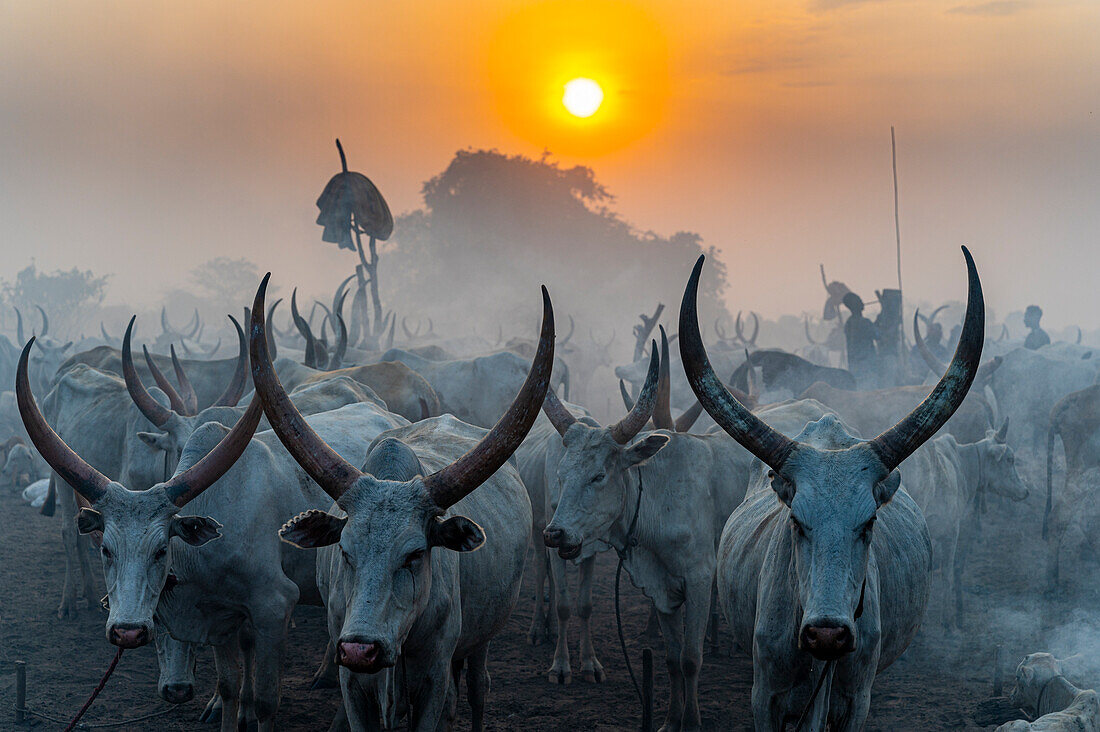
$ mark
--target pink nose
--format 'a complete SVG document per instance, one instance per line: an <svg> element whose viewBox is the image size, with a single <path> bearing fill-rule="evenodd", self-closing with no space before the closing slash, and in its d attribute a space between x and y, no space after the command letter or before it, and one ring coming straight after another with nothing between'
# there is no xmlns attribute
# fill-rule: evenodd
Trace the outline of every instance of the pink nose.
<svg viewBox="0 0 1100 732"><path fill-rule="evenodd" d="M802 631L802 646L815 657L822 660L834 660L854 650L854 641L851 634L847 628L827 626L822 627L808 626Z"/></svg>
<svg viewBox="0 0 1100 732"><path fill-rule="evenodd" d="M361 673L375 673L383 668L381 656L381 646L376 643L365 643L339 642L338 647L338 663L354 672Z"/></svg>
<svg viewBox="0 0 1100 732"><path fill-rule="evenodd" d="M115 627L111 629L110 638L110 642L119 647L126 649L133 649L146 645L149 641L149 637L147 631L143 628L129 628Z"/></svg>

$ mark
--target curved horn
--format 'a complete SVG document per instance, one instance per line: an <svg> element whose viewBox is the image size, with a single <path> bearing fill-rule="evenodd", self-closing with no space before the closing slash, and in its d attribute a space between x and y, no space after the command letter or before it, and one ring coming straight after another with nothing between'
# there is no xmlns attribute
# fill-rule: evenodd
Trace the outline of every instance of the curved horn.
<svg viewBox="0 0 1100 732"><path fill-rule="evenodd" d="M108 343L113 343L113 338L108 334L102 321L101 322L101 335L104 340Z"/></svg>
<svg viewBox="0 0 1100 732"><path fill-rule="evenodd" d="M675 421L675 431L681 433L689 432L702 413L703 409L702 405L697 399L692 406L678 417Z"/></svg>
<svg viewBox="0 0 1100 732"><path fill-rule="evenodd" d="M656 342L652 341L650 363L645 382L633 407L624 418L610 428L612 438L619 444L626 444L640 432L651 417L656 405L660 364Z"/></svg>
<svg viewBox="0 0 1100 732"><path fill-rule="evenodd" d="M819 265L822 283L825 288L827 293L829 292L828 288L828 284L824 268L823 263Z"/></svg>
<svg viewBox="0 0 1100 732"><path fill-rule="evenodd" d="M189 413L181 396L152 359L147 348L143 345L143 352L146 364L150 372L158 386L168 397L171 409L178 414L185 415Z"/></svg>
<svg viewBox="0 0 1100 732"><path fill-rule="evenodd" d="M1076 326L1078 332L1075 343L1079 345L1082 341L1083 337L1083 332L1080 326Z"/></svg>
<svg viewBox="0 0 1100 732"><path fill-rule="evenodd" d="M727 340L725 328L720 328L720 318L716 318L714 322L714 329L716 334L720 341L725 341Z"/></svg>
<svg viewBox="0 0 1100 732"><path fill-rule="evenodd" d="M344 279L339 285L333 297L332 304L332 312L336 312L338 309L338 302L345 293L346 295L346 289L351 280L356 278L357 274L354 272Z"/></svg>
<svg viewBox="0 0 1100 732"><path fill-rule="evenodd" d="M428 316L428 330L426 333L427 336L435 336L436 334L434 330L434 324L432 318Z"/></svg>
<svg viewBox="0 0 1100 732"><path fill-rule="evenodd" d="M804 326L805 334L806 338L810 344L815 345L820 345L820 342L815 341L811 334L809 321L808 316L804 316Z"/></svg>
<svg viewBox="0 0 1100 732"><path fill-rule="evenodd" d="M17 340L22 348L26 343L24 336L23 319L20 311L18 307L14 307L17 318Z"/></svg>
<svg viewBox="0 0 1100 732"><path fill-rule="evenodd" d="M631 397L624 383L623 379L619 379L620 396L623 402L624 406L628 412L633 409L635 402Z"/></svg>
<svg viewBox="0 0 1100 732"><path fill-rule="evenodd" d="M267 334L268 342L268 347L270 355L273 360L277 357L277 349L274 324ZM266 322L273 324L273 319L274 313L278 305L282 302L282 298L277 298L268 308ZM250 312L245 322L251 323L251 318Z"/></svg>
<svg viewBox="0 0 1100 732"><path fill-rule="evenodd" d="M264 318L264 303L270 272L263 279L258 289L252 310L249 344L252 376L257 396L262 400L264 412L283 445L299 464L327 494L335 500L361 476L361 472L345 460L323 441L307 423L287 395L275 372L267 349L266 326Z"/></svg>
<svg viewBox="0 0 1100 732"><path fill-rule="evenodd" d="M291 304L292 318L297 329L305 341L305 358L304 365L312 368L316 366L315 351L315 339L312 333L309 325L302 317L298 309L296 301L296 287L292 292Z"/></svg>
<svg viewBox="0 0 1100 732"><path fill-rule="evenodd" d="M215 401L212 406L236 406L243 395L247 381L248 376L249 356L247 339L239 323L232 316L228 316L232 322L237 332L239 344L239 349L236 367L232 378L224 391Z"/></svg>
<svg viewBox="0 0 1100 732"><path fill-rule="evenodd" d="M567 410L552 389L548 389L542 406L543 411L559 434L563 436L570 426L576 422L576 418Z"/></svg>
<svg viewBox="0 0 1100 732"><path fill-rule="evenodd" d="M1002 329L1000 335L997 340L1002 341L1009 337L1009 332L1006 324L1002 324Z"/></svg>
<svg viewBox="0 0 1100 732"><path fill-rule="evenodd" d="M28 374L28 355L35 340L33 336L23 348L17 368L16 383L17 402L23 424L34 446L54 471L79 494L93 504L102 497L110 480L78 456L56 433L45 420L32 394Z"/></svg>
<svg viewBox="0 0 1100 732"><path fill-rule="evenodd" d="M468 452L449 465L424 479L424 486L436 505L444 510L459 501L479 486L501 467L519 446L532 426L548 392L554 361L554 317L552 303L544 285L541 289L544 309L541 332L537 350L527 377L511 406L482 440Z"/></svg>
<svg viewBox="0 0 1100 732"><path fill-rule="evenodd" d="M663 325L659 326L661 338L661 359L659 370L658 384L655 404L652 417L655 426L659 429L672 430L676 427L671 415L670 396L671 389L670 380L670 365L669 342Z"/></svg>
<svg viewBox="0 0 1100 732"><path fill-rule="evenodd" d="M348 334L346 325L342 315L345 293L343 293L337 303L334 313L334 331L338 326L337 344L333 354L327 366L330 371L341 368L343 360L346 354L348 342Z"/></svg>
<svg viewBox="0 0 1100 732"><path fill-rule="evenodd" d="M746 345L748 342L743 333L742 316L742 311L739 309L735 323L735 330L736 338Z"/></svg>
<svg viewBox="0 0 1100 732"><path fill-rule="evenodd" d="M413 340L415 336L414 335L407 326L407 318L403 316L402 321L402 328L407 340Z"/></svg>
<svg viewBox="0 0 1100 732"><path fill-rule="evenodd" d="M968 273L968 296L967 307L960 339L951 363L946 372L929 396L906 417L870 442L871 448L882 462L887 471L891 471L941 428L962 403L979 368L984 338L985 320L984 302L980 280L972 257L967 247L962 247Z"/></svg>
<svg viewBox="0 0 1100 732"><path fill-rule="evenodd" d="M942 376L947 370L947 365L941 362L928 348L919 330L919 320L920 316L918 308L914 314L913 326L915 342L922 357L929 369L937 376Z"/></svg>
<svg viewBox="0 0 1100 732"><path fill-rule="evenodd" d="M45 337L48 335L49 327L49 320L47 315L44 309L38 305L34 305L39 312L43 323L41 332L39 337Z"/></svg>
<svg viewBox="0 0 1100 732"><path fill-rule="evenodd" d="M570 325L569 330L566 336L558 341L558 345L564 345L569 342L573 335L575 326L573 317L574 316L570 315L568 316Z"/></svg>
<svg viewBox="0 0 1100 732"><path fill-rule="evenodd" d="M754 320L754 325L753 336L746 342L750 345L755 346L757 338L759 334L760 326L760 320L758 314L754 311L750 311L751 314Z"/></svg>
<svg viewBox="0 0 1100 732"><path fill-rule="evenodd" d="M391 313L392 317L390 317L389 327L386 338L384 350L388 351L393 348L395 326L396 324L396 316Z"/></svg>
<svg viewBox="0 0 1100 732"><path fill-rule="evenodd" d="M185 414L194 415L198 414L198 402L196 393L191 383L186 375L174 349L174 345L170 345L170 354L177 381L180 387L180 395L185 406L186 410Z"/></svg>
<svg viewBox="0 0 1100 732"><path fill-rule="evenodd" d="M935 323L938 314L949 307L946 303L934 309L926 321L928 325Z"/></svg>
<svg viewBox="0 0 1100 732"><path fill-rule="evenodd" d="M168 335L175 335L176 333L169 323L166 312L166 306L162 305L161 313L160 317L162 329L162 333Z"/></svg>
<svg viewBox="0 0 1100 732"><path fill-rule="evenodd" d="M133 327L137 316L132 316L125 333L122 346L122 369L127 388L132 400L147 420L159 428L164 426L173 416L173 412L160 404L151 396L144 386L133 364L131 341Z"/></svg>
<svg viewBox="0 0 1100 732"><path fill-rule="evenodd" d="M195 307L192 320L189 323L190 331L185 337L193 340L199 333L202 327L202 323L200 317L197 307Z"/></svg>
<svg viewBox="0 0 1100 732"><path fill-rule="evenodd" d="M697 301L699 281L705 256L700 256L693 269L682 300L679 323L681 357L690 384L701 404L722 428L736 441L778 473L782 474L782 467L797 448L797 443L772 428L758 418L734 397L714 373L703 344L698 322Z"/></svg>
<svg viewBox="0 0 1100 732"><path fill-rule="evenodd" d="M248 445L258 425L263 412L262 402L258 394L255 394L248 408L233 427L210 452L185 471L174 476L162 485L168 498L177 506L181 507L196 497L225 474L239 458Z"/></svg>

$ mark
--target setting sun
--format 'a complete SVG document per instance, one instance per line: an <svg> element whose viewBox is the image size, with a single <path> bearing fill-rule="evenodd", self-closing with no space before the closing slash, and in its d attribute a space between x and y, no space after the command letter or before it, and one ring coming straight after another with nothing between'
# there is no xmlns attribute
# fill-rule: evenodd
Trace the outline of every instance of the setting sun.
<svg viewBox="0 0 1100 732"><path fill-rule="evenodd" d="M603 101L604 95L603 91L599 84L591 79L585 78L576 78L564 84L564 91L562 102L568 111L576 117L585 118L592 116L599 108Z"/></svg>

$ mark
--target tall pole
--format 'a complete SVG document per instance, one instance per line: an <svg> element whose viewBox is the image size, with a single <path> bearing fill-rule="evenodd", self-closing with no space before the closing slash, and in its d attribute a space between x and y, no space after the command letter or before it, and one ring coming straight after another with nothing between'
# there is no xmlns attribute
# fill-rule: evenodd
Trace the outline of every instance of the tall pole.
<svg viewBox="0 0 1100 732"><path fill-rule="evenodd" d="M899 204L896 149L895 131L893 126L891 126L892 165L893 171L894 209L896 244L897 273L898 287L899 291L902 290L901 259L901 247L899 213Z"/></svg>

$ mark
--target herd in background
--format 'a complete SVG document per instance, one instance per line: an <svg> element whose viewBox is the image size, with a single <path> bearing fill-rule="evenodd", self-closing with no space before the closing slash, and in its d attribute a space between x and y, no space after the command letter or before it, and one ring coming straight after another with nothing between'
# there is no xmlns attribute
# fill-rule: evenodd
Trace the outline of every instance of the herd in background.
<svg viewBox="0 0 1100 732"><path fill-rule="evenodd" d="M967 311L946 339L936 317L914 314L912 351L902 332L900 291L876 292L882 312L874 323L862 315L864 302L841 283L826 281L825 320L838 324L825 339L790 349L757 348L761 319L713 323L716 340L705 346L696 303L703 257L691 271L672 337L661 323L663 304L635 326L632 361L614 367L620 394L604 394L595 375L613 368L615 338L574 337L574 317L560 338L546 288L537 338L438 333L392 313L349 329L343 317L349 279L340 284L317 330L290 296L291 328L279 330L265 277L242 323L231 315L238 353L218 360L197 311L185 328L174 328L162 309L160 333L135 357L135 316L117 344L101 326L102 338L64 344L51 337L44 309L41 331L26 339L20 312L15 344L0 336L0 383L15 387L0 398L0 478L59 514L66 575L57 614L66 619L103 596L90 568L91 546L101 555L107 587L106 641L123 648L157 645L161 696L176 704L193 698L196 646L213 647L219 682L201 717L231 731L242 722L274 727L291 613L298 603L325 606L330 640L315 683L341 686L343 703L332 729L383 729L405 718L410 729L437 729L458 715L459 679L465 678L472 729L483 727L490 645L517 606L525 566L536 576L530 643L555 642L548 682L563 683L605 680L590 628L594 557L611 548L650 601L665 645L670 691L663 731L698 729L704 643L717 605L738 649L753 657L752 717L757 729L861 729L868 715L874 678L902 654L922 626L949 635L962 627L968 599L962 582L978 516L1043 486L1046 583L1054 591L1082 578L1082 558L1096 559L1100 476L1100 363L1081 343L1050 343L1031 307L1025 342L988 338L978 268L966 249ZM1098 698L1062 660L1036 653L1021 662L1011 708L1037 721L1006 721L1003 729L1099 729ZM579 657L570 657L574 611L580 634ZM1064 481L1056 482L1058 437L1064 446ZM601 421L613 396L626 415ZM575 597L565 570L579 566Z"/></svg>

